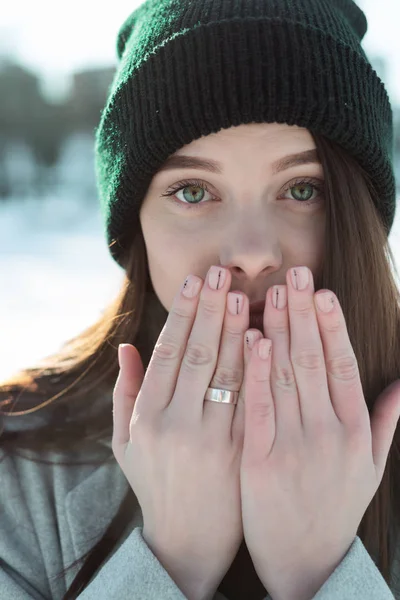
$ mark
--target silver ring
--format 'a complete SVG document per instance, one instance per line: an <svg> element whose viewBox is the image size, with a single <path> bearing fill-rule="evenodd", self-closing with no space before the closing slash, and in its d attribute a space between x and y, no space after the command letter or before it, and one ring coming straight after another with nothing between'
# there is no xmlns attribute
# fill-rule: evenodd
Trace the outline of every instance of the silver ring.
<svg viewBox="0 0 400 600"><path fill-rule="evenodd" d="M222 389L213 388L209 387L204 398L206 400L215 402L220 403L232 404L236 405L238 402L239 392L235 391L231 391Z"/></svg>

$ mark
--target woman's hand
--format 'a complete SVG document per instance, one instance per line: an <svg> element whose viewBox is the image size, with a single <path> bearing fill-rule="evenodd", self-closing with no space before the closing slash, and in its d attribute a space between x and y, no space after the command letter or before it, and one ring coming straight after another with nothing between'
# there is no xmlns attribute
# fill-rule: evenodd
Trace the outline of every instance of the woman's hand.
<svg viewBox="0 0 400 600"><path fill-rule="evenodd" d="M278 311L272 304L273 289L268 290L264 321L265 336L272 341L272 355L264 361L258 357L259 340L255 345L245 371L245 435L241 468L241 490L244 532L246 542L257 573L274 600L310 600L340 563L353 543L360 523L381 482L400 412L400 386L396 381L378 398L371 420L364 397L356 358L348 336L345 320L336 296L329 291L327 305L331 312L322 312L314 302L315 296L311 272L307 269L309 276L309 287L303 290L295 289L288 271L287 278L288 307Z"/></svg>
<svg viewBox="0 0 400 600"><path fill-rule="evenodd" d="M231 273L222 269L216 269L218 290L210 289L209 284L196 276L192 279L199 284L200 296L188 298L178 292L145 374L139 352L129 345L120 349L120 371L114 391L114 425L112 448L116 458L137 497L143 513L143 537L157 558L189 599L212 598L219 584L233 561L243 539L240 498L239 472L244 433L244 405L240 402L237 406L204 401L207 388L211 386L240 392L244 374L244 336L249 320L248 298L242 294L243 309L240 315L231 315L226 309L227 294L231 284ZM222 272L226 274L225 282L220 281Z"/></svg>

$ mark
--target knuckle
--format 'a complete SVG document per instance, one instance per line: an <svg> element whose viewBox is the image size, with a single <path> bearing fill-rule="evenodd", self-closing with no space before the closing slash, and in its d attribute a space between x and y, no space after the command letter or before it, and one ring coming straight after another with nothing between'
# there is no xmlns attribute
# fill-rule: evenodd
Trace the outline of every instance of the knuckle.
<svg viewBox="0 0 400 600"><path fill-rule="evenodd" d="M312 308L310 304L304 304L300 303L290 307L291 312L297 316L299 318L305 319L309 319L311 314L311 308Z"/></svg>
<svg viewBox="0 0 400 600"><path fill-rule="evenodd" d="M171 341L166 340L162 340L156 344L154 351L154 360L156 364L160 364L169 363L179 358L180 352L179 346L175 343Z"/></svg>
<svg viewBox="0 0 400 600"><path fill-rule="evenodd" d="M321 327L328 332L332 332L333 333L338 332L342 330L342 321L339 315L331 315L331 318L326 320L326 322L322 323L321 322Z"/></svg>
<svg viewBox="0 0 400 600"><path fill-rule="evenodd" d="M326 361L327 371L334 377L340 380L347 381L355 379L358 375L358 364L355 356L348 355L336 357Z"/></svg>
<svg viewBox="0 0 400 600"><path fill-rule="evenodd" d="M275 322L273 323L268 323L268 331L274 332L275 333L279 335L286 335L288 332L288 327L286 323L284 322L278 323L280 322ZM267 337L270 337L269 333Z"/></svg>
<svg viewBox="0 0 400 600"><path fill-rule="evenodd" d="M208 319L213 318L221 312L221 310L220 306L211 300L204 298L201 303L200 308L203 316Z"/></svg>
<svg viewBox="0 0 400 600"><path fill-rule="evenodd" d="M252 379L255 383L259 383L264 384L270 381L270 375L268 370L266 369L261 369L259 370L258 370L253 374Z"/></svg>
<svg viewBox="0 0 400 600"><path fill-rule="evenodd" d="M252 415L256 420L263 420L268 419L274 415L274 410L273 403L269 402L255 402L251 409Z"/></svg>
<svg viewBox="0 0 400 600"><path fill-rule="evenodd" d="M286 366L284 367L278 364L272 366L272 372L275 385L279 388L286 392L291 392L297 389L293 370L291 366Z"/></svg>
<svg viewBox="0 0 400 600"><path fill-rule="evenodd" d="M196 368L202 366L213 364L216 358L214 354L210 348L201 344L197 343L188 343L183 362L187 367L192 368Z"/></svg>
<svg viewBox="0 0 400 600"><path fill-rule="evenodd" d="M212 382L212 387L220 387L224 389L233 389L241 385L243 376L243 369L236 369L219 365L216 370Z"/></svg>
<svg viewBox="0 0 400 600"><path fill-rule="evenodd" d="M299 351L295 356L294 354L291 358L292 363L299 367L303 369L314 371L318 371L325 367L325 362L323 357L319 354L311 350L306 349Z"/></svg>
<svg viewBox="0 0 400 600"><path fill-rule="evenodd" d="M226 344L237 343L238 341L241 345L242 344L244 335L242 331L237 329L235 330L231 329L231 327L225 326L224 330L224 334L223 343Z"/></svg>
<svg viewBox="0 0 400 600"><path fill-rule="evenodd" d="M182 305L176 305L173 309L173 311L171 315L173 321L186 324L186 323L191 321L193 317L193 311L191 307L186 307Z"/></svg>

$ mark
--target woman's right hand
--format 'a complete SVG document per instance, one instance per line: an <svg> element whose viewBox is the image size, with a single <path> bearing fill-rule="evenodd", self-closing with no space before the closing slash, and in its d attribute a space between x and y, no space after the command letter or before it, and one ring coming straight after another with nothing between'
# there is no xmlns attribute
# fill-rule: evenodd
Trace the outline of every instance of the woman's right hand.
<svg viewBox="0 0 400 600"><path fill-rule="evenodd" d="M235 558L243 538L239 476L244 433L244 408L241 394L237 406L204 401L207 387L215 387L241 392L244 375L245 332L249 323L249 302L247 296L242 293L243 307L241 314L231 315L227 309L227 296L231 283L231 273L218 267L217 274L225 272L225 280L216 291L208 286L211 268L205 281L195 276L190 277L199 287L199 295L187 299L179 290L157 343L145 375L140 355L133 345L120 347L119 358L121 367L114 390L114 424L112 447L114 455L137 497L143 513L143 536L147 544L181 590L191 600L211 598Z"/></svg>

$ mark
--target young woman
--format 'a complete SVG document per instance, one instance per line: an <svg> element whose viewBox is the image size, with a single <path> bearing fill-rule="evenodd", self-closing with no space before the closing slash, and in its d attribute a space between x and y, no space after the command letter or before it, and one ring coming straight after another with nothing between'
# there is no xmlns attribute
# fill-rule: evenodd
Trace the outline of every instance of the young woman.
<svg viewBox="0 0 400 600"><path fill-rule="evenodd" d="M229 599L315 600L400 598L399 508L400 322L398 290L393 276L394 260L387 241L395 215L392 112L387 93L360 45L367 29L366 16L352 0L269 0L262 2L147 0L124 23L118 35L118 70L96 134L96 171L107 240L112 256L126 272L122 291L100 320L36 368L27 369L2 384L0 587L2 599Z"/></svg>

